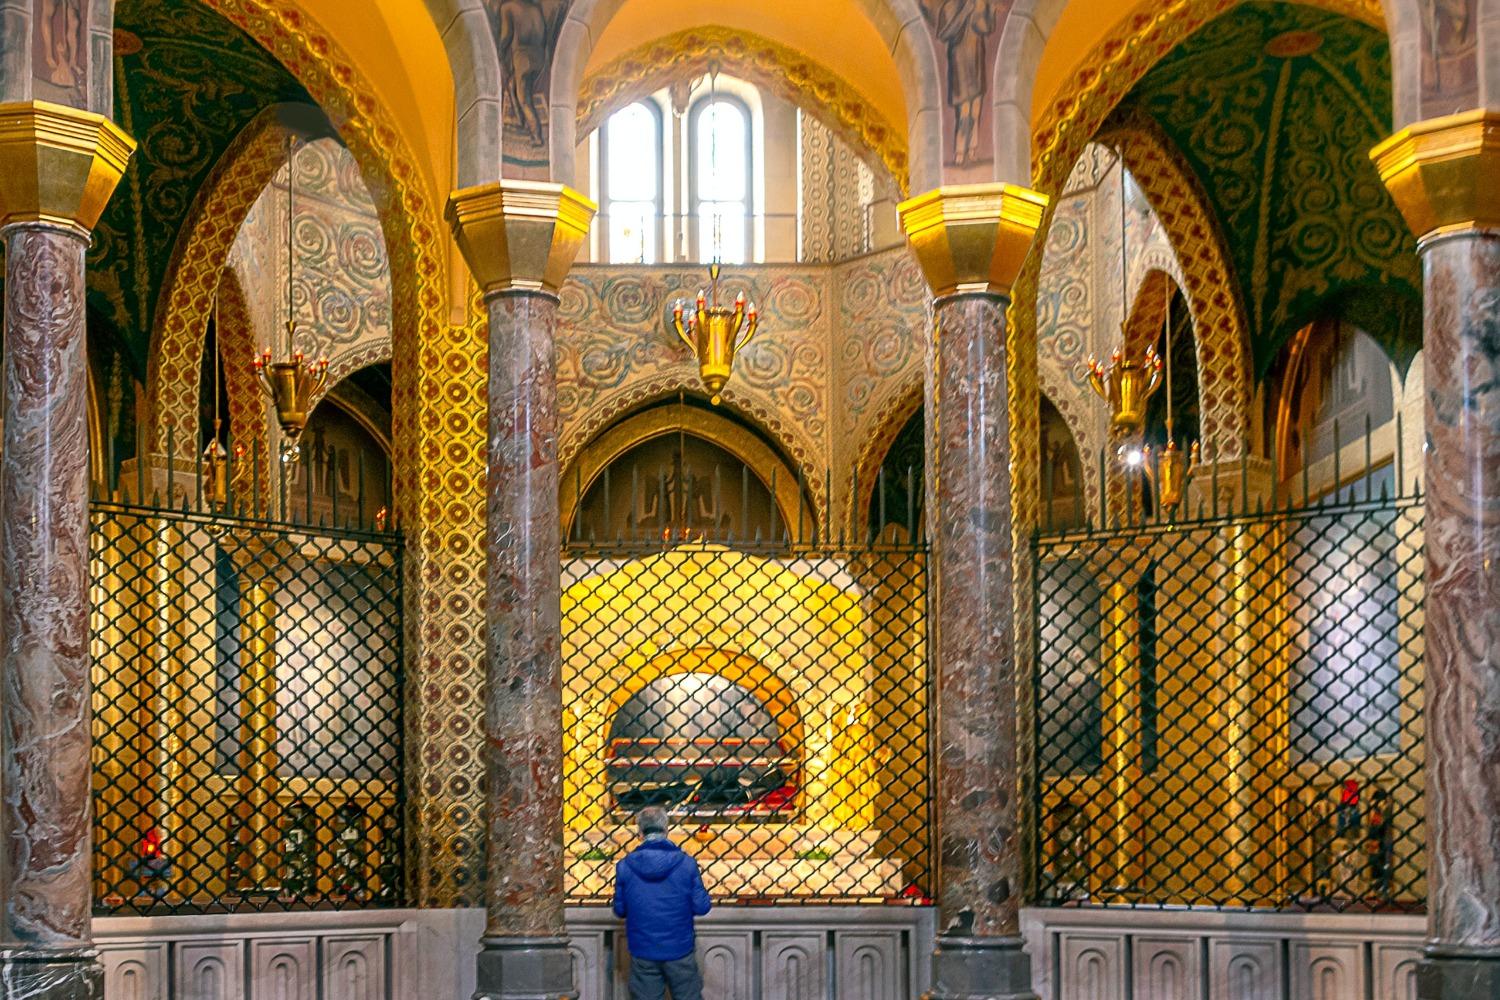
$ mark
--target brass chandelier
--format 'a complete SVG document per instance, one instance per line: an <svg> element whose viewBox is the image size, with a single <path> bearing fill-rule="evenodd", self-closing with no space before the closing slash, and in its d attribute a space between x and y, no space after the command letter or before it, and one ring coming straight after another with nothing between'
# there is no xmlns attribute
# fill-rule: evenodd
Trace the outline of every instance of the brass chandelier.
<svg viewBox="0 0 1500 1000"><path fill-rule="evenodd" d="M759 321L757 308L741 291L730 305L721 305L719 293L721 262L718 254L722 246L722 218L717 211L714 216L714 259L709 268L710 283L707 292L698 290L693 311L688 313L683 299L676 300L673 309L673 325L678 335L698 359L701 381L709 393L711 405L721 403L721 391L732 374L735 356L756 334ZM717 129L710 128L710 169L717 178ZM717 67L712 67L709 76L710 84L709 109L713 109L717 96Z"/></svg>
<svg viewBox="0 0 1500 1000"><path fill-rule="evenodd" d="M1173 518L1199 465L1199 444L1194 441L1185 453L1175 440L1172 377L1173 349L1172 311L1174 296L1169 285L1165 319L1164 357L1156 352L1154 343L1148 344L1140 360L1127 357L1129 301L1128 266L1128 232L1126 224L1126 170L1122 147L1115 148L1120 170L1121 308L1126 318L1121 325L1122 346L1112 352L1109 365L1102 364L1092 355L1087 358L1088 380L1095 393L1110 406L1110 427L1132 437L1121 447L1119 455L1127 472L1139 472L1152 484L1159 507ZM1166 444L1153 463L1152 449L1139 443L1146 422L1148 401L1166 381Z"/></svg>
<svg viewBox="0 0 1500 1000"><path fill-rule="evenodd" d="M288 137L287 219L286 355L281 360L272 362L272 351L267 347L253 363L254 371L262 388L275 407L282 434L281 461L291 463L300 455L300 441L314 400L326 385L328 376L328 361L324 357L310 363L294 346L296 329L293 296L294 243L295 225L294 207L295 159L295 137Z"/></svg>
<svg viewBox="0 0 1500 1000"><path fill-rule="evenodd" d="M716 261L709 267L710 283L708 292L698 290L694 311L685 314L685 303L679 299L673 307L673 325L680 338L693 351L699 362L700 376L714 406L721 402L721 391L732 373L736 352L747 344L757 332L759 318L757 308L753 302L748 302L743 291L737 294L731 306L721 305L719 297L720 263Z"/></svg>

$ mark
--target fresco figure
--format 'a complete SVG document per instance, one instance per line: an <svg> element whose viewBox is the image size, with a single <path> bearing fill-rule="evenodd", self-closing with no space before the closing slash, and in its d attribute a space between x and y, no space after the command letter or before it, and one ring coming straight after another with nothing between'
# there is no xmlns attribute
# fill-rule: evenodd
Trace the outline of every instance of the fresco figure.
<svg viewBox="0 0 1500 1000"><path fill-rule="evenodd" d="M971 162L976 154L979 140L979 124L986 91L988 37L996 28L996 18L992 0L943 0L937 7L935 30L939 42L944 46L947 65L947 100L954 113L954 142L951 162L961 165Z"/></svg>
<svg viewBox="0 0 1500 1000"><path fill-rule="evenodd" d="M499 52L506 78L507 98L505 109L506 128L515 128L540 150L546 147L545 89L551 56L565 11L564 0L492 0Z"/></svg>
<svg viewBox="0 0 1500 1000"><path fill-rule="evenodd" d="M1425 47L1422 71L1422 86L1424 97L1440 104L1423 110L1428 117L1464 110L1478 101L1477 16L1473 0L1427 0L1422 5L1422 23Z"/></svg>
<svg viewBox="0 0 1500 1000"><path fill-rule="evenodd" d="M36 63L34 73L49 84L65 88L75 88L80 84L79 73L83 48L81 39L83 24L82 0L40 0L36 10L38 31L34 56Z"/></svg>

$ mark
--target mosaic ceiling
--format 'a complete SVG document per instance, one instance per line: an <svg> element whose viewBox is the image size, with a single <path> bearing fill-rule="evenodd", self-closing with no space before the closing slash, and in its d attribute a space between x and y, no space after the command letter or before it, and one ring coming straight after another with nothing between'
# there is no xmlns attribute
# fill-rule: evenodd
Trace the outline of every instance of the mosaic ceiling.
<svg viewBox="0 0 1500 1000"><path fill-rule="evenodd" d="M89 303L95 319L111 326L125 345L137 378L143 378L156 301L179 232L201 185L232 139L265 108L283 102L310 102L307 93L278 62L230 23L193 0L121 0L116 8L115 73L116 120L139 142L139 149L97 228L89 263Z"/></svg>
<svg viewBox="0 0 1500 1000"><path fill-rule="evenodd" d="M1195 171L1224 230L1249 316L1256 374L1263 377L1292 333L1318 315L1336 313L1369 331L1403 368L1421 343L1420 272L1415 243L1368 158L1368 150L1391 132L1389 48L1384 34L1364 24L1306 6L1259 2L1242 5L1205 26L1151 69L1122 106L1122 114L1146 113L1160 125Z"/></svg>

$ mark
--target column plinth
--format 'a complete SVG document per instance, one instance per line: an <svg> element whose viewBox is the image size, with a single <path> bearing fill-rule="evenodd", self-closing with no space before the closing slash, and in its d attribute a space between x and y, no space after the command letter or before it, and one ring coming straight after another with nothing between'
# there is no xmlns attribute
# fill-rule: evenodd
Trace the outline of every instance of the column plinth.
<svg viewBox="0 0 1500 1000"><path fill-rule="evenodd" d="M90 702L87 387L84 266L89 236L133 149L132 141L101 116L42 102L0 105L0 236L6 245L3 365L3 460L0 464L0 740L0 851L0 996L7 1000L92 1000L102 995L102 970L92 943L91 706Z"/></svg>
<svg viewBox="0 0 1500 1000"><path fill-rule="evenodd" d="M1428 837L1428 948L1417 978L1420 1000L1500 1000L1500 757L1493 751L1500 739L1500 422L1500 112L1476 111L1416 124L1381 144L1371 155L1418 240L1424 271L1424 314L1426 546L1425 663L1426 802Z"/></svg>
<svg viewBox="0 0 1500 1000"><path fill-rule="evenodd" d="M1009 288L1030 246L1046 200L1038 194L1009 186L982 185L939 189L902 204L902 223L936 298L926 369L927 512L934 558L936 695L938 705L937 786L940 922L930 1000L1032 1000L1030 963L1020 936L1019 914L1024 888L1018 803L1023 788L1018 770L1009 423L1005 327Z"/></svg>
<svg viewBox="0 0 1500 1000"><path fill-rule="evenodd" d="M486 656L487 927L478 958L476 997L497 1000L557 1000L576 997L564 918L559 514L554 340L559 288L587 234L593 204L560 185L508 181L455 193L447 210L461 248L484 292L489 322Z"/></svg>

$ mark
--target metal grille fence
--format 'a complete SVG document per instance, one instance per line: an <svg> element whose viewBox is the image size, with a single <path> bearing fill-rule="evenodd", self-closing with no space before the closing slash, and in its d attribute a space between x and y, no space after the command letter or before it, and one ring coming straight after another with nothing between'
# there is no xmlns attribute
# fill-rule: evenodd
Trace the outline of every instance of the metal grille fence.
<svg viewBox="0 0 1500 1000"><path fill-rule="evenodd" d="M925 640L926 550L922 544L657 543L573 546L563 561L564 767L568 894L575 903L609 899L615 863L636 843L633 814L645 805L665 806L716 899L746 902L925 902L932 893L928 725L929 687Z"/></svg>
<svg viewBox="0 0 1500 1000"><path fill-rule="evenodd" d="M114 504L94 504L91 530L96 911L104 914L187 911L394 905L401 902L403 880L401 545L389 532L305 527L266 520Z"/></svg>
<svg viewBox="0 0 1500 1000"><path fill-rule="evenodd" d="M1421 709L1423 510L1420 496L1392 497L1394 477L1389 466L1309 507L1228 515L1038 535L1035 837L1042 904L1175 905L1378 911L1420 910L1425 897Z"/></svg>

